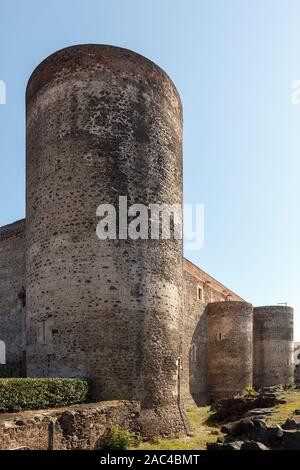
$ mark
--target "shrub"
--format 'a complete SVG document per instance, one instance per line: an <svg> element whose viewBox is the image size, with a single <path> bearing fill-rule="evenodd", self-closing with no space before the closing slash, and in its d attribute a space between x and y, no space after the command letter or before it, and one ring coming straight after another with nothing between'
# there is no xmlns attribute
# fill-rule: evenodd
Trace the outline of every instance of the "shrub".
<svg viewBox="0 0 300 470"><path fill-rule="evenodd" d="M130 447L136 446L138 443L138 436L135 434L127 430L119 428L118 426L111 426L107 431L102 444L101 450L126 450Z"/></svg>
<svg viewBox="0 0 300 470"><path fill-rule="evenodd" d="M89 383L86 379L78 378L0 378L0 412L11 412L24 410L49 408L82 403L86 402L89 394Z"/></svg>
<svg viewBox="0 0 300 470"><path fill-rule="evenodd" d="M1 364L0 367L0 378L22 377L24 376L21 365L18 363L12 363L8 364Z"/></svg>

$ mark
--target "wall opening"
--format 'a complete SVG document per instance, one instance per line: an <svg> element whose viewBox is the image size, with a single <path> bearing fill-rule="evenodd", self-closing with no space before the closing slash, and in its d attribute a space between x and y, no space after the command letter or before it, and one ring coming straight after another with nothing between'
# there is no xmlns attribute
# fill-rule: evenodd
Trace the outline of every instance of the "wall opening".
<svg viewBox="0 0 300 470"><path fill-rule="evenodd" d="M4 341L0 340L0 364L6 364L6 346Z"/></svg>
<svg viewBox="0 0 300 470"><path fill-rule="evenodd" d="M190 352L191 362L196 362L197 360L197 348L195 344L193 344L192 343Z"/></svg>
<svg viewBox="0 0 300 470"><path fill-rule="evenodd" d="M198 286L197 289L197 300L202 301L203 301L203 288L200 286Z"/></svg>

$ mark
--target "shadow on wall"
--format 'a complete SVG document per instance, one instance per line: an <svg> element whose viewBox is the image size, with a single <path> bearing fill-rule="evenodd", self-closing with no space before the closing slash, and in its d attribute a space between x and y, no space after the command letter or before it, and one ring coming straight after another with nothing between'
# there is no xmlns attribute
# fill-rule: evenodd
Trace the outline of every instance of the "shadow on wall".
<svg viewBox="0 0 300 470"><path fill-rule="evenodd" d="M189 384L190 394L194 401L199 406L205 405L208 403L207 382L207 313L207 307L206 307L194 331L191 342L189 352Z"/></svg>

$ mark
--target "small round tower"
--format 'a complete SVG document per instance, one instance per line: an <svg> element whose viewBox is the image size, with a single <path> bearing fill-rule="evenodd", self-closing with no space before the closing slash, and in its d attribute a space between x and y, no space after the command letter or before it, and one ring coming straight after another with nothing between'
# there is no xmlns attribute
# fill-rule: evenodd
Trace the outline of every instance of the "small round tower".
<svg viewBox="0 0 300 470"><path fill-rule="evenodd" d="M229 397L241 392L248 386L252 385L252 375L253 371L252 354L252 331L253 309L251 304L240 301L226 301L224 302L216 302L208 304L208 379L209 395L211 400Z"/></svg>
<svg viewBox="0 0 300 470"><path fill-rule="evenodd" d="M126 228L121 230L119 196L127 197L127 205L122 198L123 211L135 204L182 204L182 107L177 90L165 72L149 60L134 52L116 47L99 45L81 45L64 49L52 55L39 65L30 79L27 89L27 221L26 235L28 376L86 376L95 379L95 400L136 399L142 403L144 434L177 433L183 429L182 415L178 407L180 340L182 312L182 239L127 239ZM101 219L95 215L100 204L112 205L116 212L116 238L98 239L95 228Z"/></svg>
<svg viewBox="0 0 300 470"><path fill-rule="evenodd" d="M269 386L292 383L294 379L293 358L293 308L284 306L264 306L262 307L255 307L253 313L253 333L254 355L254 385L257 389Z"/></svg>

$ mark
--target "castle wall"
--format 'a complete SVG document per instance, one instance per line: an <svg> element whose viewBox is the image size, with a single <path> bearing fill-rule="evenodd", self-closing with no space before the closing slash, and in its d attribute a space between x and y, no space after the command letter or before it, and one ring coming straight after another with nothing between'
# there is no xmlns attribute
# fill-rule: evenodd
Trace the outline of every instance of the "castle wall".
<svg viewBox="0 0 300 470"><path fill-rule="evenodd" d="M0 364L5 348L7 363L24 371L25 357L29 376L86 376L94 379L95 400L123 399L140 401L142 405L141 420L144 435L174 434L186 428L181 402L204 404L210 399L235 393L252 384L252 340L254 334L254 385L261 386L292 382L293 376L292 354L293 310L287 307L256 307L252 325L252 306L183 257L181 240L127 240L117 234L117 240L98 240L95 229L100 220L96 213L99 204L111 204L119 217L119 196L127 196L129 204L182 204L182 110L179 96L169 77L153 63L133 52L109 46L85 45L65 49L50 56L33 73L27 89L27 223L20 221L0 229ZM117 219L115 229L121 228ZM25 300L27 313L25 326Z"/></svg>
<svg viewBox="0 0 300 470"><path fill-rule="evenodd" d="M253 308L251 304L245 302L230 301L226 302L215 302L208 305L208 387L210 399L213 400L226 397L230 397L245 390L248 386L252 386L253 382L253 340L252 336L253 320Z"/></svg>
<svg viewBox="0 0 300 470"><path fill-rule="evenodd" d="M180 432L183 425L178 406L178 364L182 315L182 240L98 240L95 229L99 221L95 211L100 204L112 204L118 210L119 196L128 196L128 204L182 204L182 110L179 96L168 76L152 62L130 51L109 46L87 45L68 48L49 57L34 71L27 88L27 243L26 264L28 320L27 331L28 376L87 376L95 379L95 399L140 399L147 434Z"/></svg>
<svg viewBox="0 0 300 470"><path fill-rule="evenodd" d="M254 350L254 384L255 388L261 388L267 386L292 383L294 379L293 350L293 308L282 306L267 306L265 307L258 307L254 308L253 328Z"/></svg>
<svg viewBox="0 0 300 470"><path fill-rule="evenodd" d="M0 326L0 341L5 342L5 351L7 370L9 369L13 375L20 373L23 367L25 358L24 356L25 346L24 338L25 302L24 290L25 286L25 221L21 220L11 224L0 228L0 313L1 317Z"/></svg>
<svg viewBox="0 0 300 470"><path fill-rule="evenodd" d="M229 300L242 301L242 299L185 258L183 262L184 274L184 309L182 331L183 331L181 393L185 403L206 404L210 399L209 395L207 375L208 367L208 322L207 317L210 303ZM25 347L24 327L25 323L25 299L24 295L25 273L24 253L25 249L25 219L10 225L0 228L0 301L2 318L0 332L0 342L4 341L6 349L6 358L9 372L15 375L24 373ZM275 307L258 307L254 309L253 330L253 365L254 385L257 389L266 386L293 382L292 342L293 334L293 309L276 305ZM198 287L202 288L202 299L198 298ZM221 316L216 318L216 325L220 325ZM220 344L222 348L221 357L227 349ZM226 322L230 319L230 315L226 314ZM239 349L238 355L242 355L242 349ZM223 371L223 365L216 366ZM0 364L0 374L3 369ZM228 302L223 307L227 308Z"/></svg>
<svg viewBox="0 0 300 470"><path fill-rule="evenodd" d="M207 307L210 302L233 300L240 301L242 299L234 293L189 261L184 258L184 314L183 337L183 389L182 391L185 403L195 403L199 405L207 404L209 400L207 380L207 339L208 335L207 326ZM202 291L202 299L199 299L199 287Z"/></svg>

